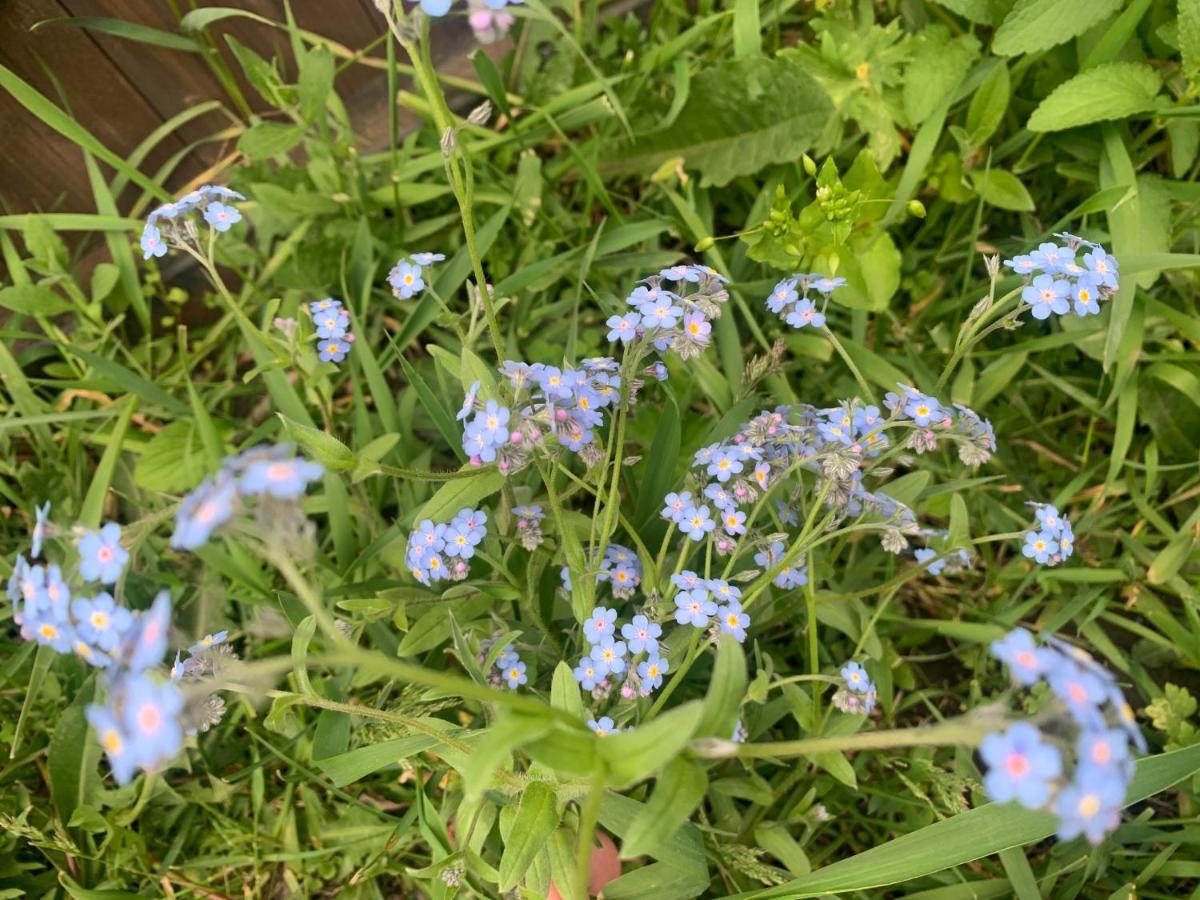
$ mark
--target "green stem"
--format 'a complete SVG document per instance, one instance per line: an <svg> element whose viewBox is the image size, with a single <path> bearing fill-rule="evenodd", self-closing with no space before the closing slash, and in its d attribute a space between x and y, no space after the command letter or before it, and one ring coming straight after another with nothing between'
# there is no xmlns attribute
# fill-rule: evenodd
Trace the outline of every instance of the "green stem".
<svg viewBox="0 0 1200 900"><path fill-rule="evenodd" d="M580 809L579 830L577 837L576 862L576 896L588 897L589 874L595 830L604 793L604 779L603 772L598 772L594 777L586 801Z"/></svg>
<svg viewBox="0 0 1200 900"><path fill-rule="evenodd" d="M702 756L737 756L741 758L774 758L808 756L821 753L924 746L957 745L975 747L992 728L982 722L974 722L961 719L932 726L865 732L847 736L809 738L797 740L735 745L733 750L723 747L710 750L701 745L692 749Z"/></svg>
<svg viewBox="0 0 1200 900"><path fill-rule="evenodd" d="M872 403L876 402L874 395L863 375L834 332L826 326L822 326L822 330L855 378L865 397Z"/></svg>

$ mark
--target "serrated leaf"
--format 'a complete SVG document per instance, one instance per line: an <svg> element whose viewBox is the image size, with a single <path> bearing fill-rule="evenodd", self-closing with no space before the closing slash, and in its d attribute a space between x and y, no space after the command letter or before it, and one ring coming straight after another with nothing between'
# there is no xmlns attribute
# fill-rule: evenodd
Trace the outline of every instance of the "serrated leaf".
<svg viewBox="0 0 1200 900"><path fill-rule="evenodd" d="M511 890L518 884L559 823L555 794L551 785L536 781L528 784L522 793L517 813L503 851L499 867L500 891L505 892Z"/></svg>
<svg viewBox="0 0 1200 900"><path fill-rule="evenodd" d="M997 208L1021 212L1034 211L1034 201L1026 188L1017 177L1006 171L998 169L974 170L970 174L972 186L984 201Z"/></svg>
<svg viewBox="0 0 1200 900"><path fill-rule="evenodd" d="M988 0L933 0L939 5L977 24L989 25L993 24L992 11Z"/></svg>
<svg viewBox="0 0 1200 900"><path fill-rule="evenodd" d="M686 165L700 171L703 184L724 185L737 176L752 174L772 163L793 161L812 146L832 113L831 102L819 84L795 61L785 58L748 57L704 69L692 80L688 102L671 130L642 137L607 170L617 172L649 172L673 157L682 157Z"/></svg>
<svg viewBox="0 0 1200 900"><path fill-rule="evenodd" d="M992 49L994 53L1004 56L1012 56L1044 50L1065 42L1085 32L1117 11L1123 0L1088 0L1082 3L1077 0L1019 0L994 34Z"/></svg>
<svg viewBox="0 0 1200 900"><path fill-rule="evenodd" d="M1114 62L1094 67L1077 75L1055 89L1034 111L1026 125L1031 131L1051 132L1102 121L1118 119L1153 109L1161 83L1158 74L1146 63Z"/></svg>

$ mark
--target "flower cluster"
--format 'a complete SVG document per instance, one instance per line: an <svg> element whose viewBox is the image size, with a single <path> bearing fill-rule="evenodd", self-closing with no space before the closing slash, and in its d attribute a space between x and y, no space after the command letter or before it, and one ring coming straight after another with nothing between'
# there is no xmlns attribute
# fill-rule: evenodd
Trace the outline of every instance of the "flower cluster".
<svg viewBox="0 0 1200 900"><path fill-rule="evenodd" d="M190 213L201 209L203 218L216 232L224 232L243 218L240 211L225 201L246 199L242 194L222 186L204 185L176 201L160 205L149 214L140 239L140 244L145 259L165 256L170 246L198 246L198 234Z"/></svg>
<svg viewBox="0 0 1200 900"><path fill-rule="evenodd" d="M389 272L387 279L395 297L402 300L410 300L419 295L426 287L423 277L423 268L444 260L445 256L439 253L423 252L401 258Z"/></svg>
<svg viewBox="0 0 1200 900"><path fill-rule="evenodd" d="M106 704L88 706L86 717L97 732L117 780L124 785L137 769L156 770L166 763L182 746L181 712L184 706L183 694L173 685L150 672L161 663L166 650L172 603L166 591L160 592L147 612L130 611L102 589L88 596L87 582L116 583L128 562L130 554L121 545L121 528L111 522L98 531L85 531L75 542L78 581L65 579L60 565L32 563L18 555L7 590L21 636L64 654L70 653L102 671L101 683L109 689ZM38 509L32 544L33 558L40 556L46 536L51 530L48 505Z"/></svg>
<svg viewBox="0 0 1200 900"><path fill-rule="evenodd" d="M750 616L741 609L742 594L740 589L721 579L704 579L695 572L684 570L671 576L671 583L679 590L674 599L676 609L674 614L677 624L703 628L709 627L710 619L715 618L717 632L728 634L740 643L745 641L746 631L750 624Z"/></svg>
<svg viewBox="0 0 1200 900"><path fill-rule="evenodd" d="M1072 556L1074 540L1072 525L1053 505L1038 503L1029 503L1035 508L1036 524L1034 529L1027 532L1022 550L1023 555L1041 565L1056 566Z"/></svg>
<svg viewBox="0 0 1200 900"><path fill-rule="evenodd" d="M845 685L834 694L832 702L836 708L846 713L868 715L874 710L877 700L877 692L876 687L863 667L855 661L850 661L839 671Z"/></svg>
<svg viewBox="0 0 1200 900"><path fill-rule="evenodd" d="M642 579L642 566L635 553L628 548L611 542L605 549L597 576L597 582L610 582L614 597L621 599L631 598Z"/></svg>
<svg viewBox="0 0 1200 900"><path fill-rule="evenodd" d="M506 648L497 658L495 666L503 680L511 690L516 690L519 686L527 683L526 664L519 657L517 653L510 648Z"/></svg>
<svg viewBox="0 0 1200 900"><path fill-rule="evenodd" d="M815 290L825 302L834 290L847 284L844 278L823 276L818 274L795 273L777 283L766 301L767 310L779 316L787 324L796 329L805 327L822 328L826 322L824 306L819 311L809 297L809 290Z"/></svg>
<svg viewBox="0 0 1200 900"><path fill-rule="evenodd" d="M469 561L486 536L487 512L463 508L448 524L438 524L429 519L422 520L409 535L406 560L413 577L427 586L443 580L460 581L466 579L469 569Z"/></svg>
<svg viewBox="0 0 1200 900"><path fill-rule="evenodd" d="M1029 722L1016 722L1003 731L987 735L979 750L986 768L984 787L995 802L1017 801L1028 808L1053 810L1059 820L1058 836L1063 840L1083 835L1094 845L1117 826L1127 786L1133 774L1132 747L1144 753L1146 746L1131 710L1113 676L1084 651L1051 637L1040 647L1029 632L1019 627L991 645L991 654L1007 665L1015 681L1028 687L1044 681L1052 694L1051 706L1042 713L1043 728Z"/></svg>
<svg viewBox="0 0 1200 900"><path fill-rule="evenodd" d="M996 451L995 433L991 423L963 404L944 405L934 398L908 385L898 384L898 391L886 393L884 403L894 419L917 426L908 437L905 446L919 454L936 449L940 437L947 437L957 442L959 458L966 465L976 467L989 460Z"/></svg>
<svg viewBox="0 0 1200 900"><path fill-rule="evenodd" d="M1063 240L1063 245L1050 242L1041 243L1036 251L1006 260L1004 264L1026 278L1028 283L1022 291L1022 299L1029 307L1034 319L1045 320L1053 314L1061 316L1073 313L1079 316L1098 315L1100 311L1099 303L1118 293L1119 264L1102 246L1062 231L1054 236ZM1083 249L1082 260L1078 256L1079 249Z"/></svg>
<svg viewBox="0 0 1200 900"><path fill-rule="evenodd" d="M650 342L659 353L671 350L685 360L699 355L711 340L712 320L720 316L721 305L729 299L724 286L729 281L710 267L695 265L676 265L646 278L631 293L625 301L634 310L623 315L614 315L607 320L609 341L625 344L644 340ZM666 288L663 282L670 282L674 287Z"/></svg>
<svg viewBox="0 0 1200 900"><path fill-rule="evenodd" d="M330 298L310 302L309 308L314 324L320 361L339 363L345 358L355 340L355 336L349 332L350 324L349 313L340 301Z"/></svg>
<svg viewBox="0 0 1200 900"><path fill-rule="evenodd" d="M516 507L512 511L516 519L516 526L518 538L523 548L531 552L543 543L544 537L542 530L542 523L545 514L541 506L529 504Z"/></svg>
<svg viewBox="0 0 1200 900"><path fill-rule="evenodd" d="M194 550L207 543L214 531L230 520L248 498L254 496L269 500L294 502L303 494L308 483L321 477L325 471L319 463L295 457L292 444L260 445L223 460L221 468L215 476L207 478L182 501L177 512L171 546L178 549Z"/></svg>
<svg viewBox="0 0 1200 900"><path fill-rule="evenodd" d="M608 675L621 683L621 695L627 699L637 696L648 696L662 684L663 675L669 671L668 661L659 654L659 638L662 633L661 626L640 614L634 616L629 624L618 625L616 609L596 607L583 625L585 639L589 645L588 654L580 658L572 673L584 690L591 691L598 700L607 696L610 689ZM646 658L634 666L634 659L643 654Z"/></svg>

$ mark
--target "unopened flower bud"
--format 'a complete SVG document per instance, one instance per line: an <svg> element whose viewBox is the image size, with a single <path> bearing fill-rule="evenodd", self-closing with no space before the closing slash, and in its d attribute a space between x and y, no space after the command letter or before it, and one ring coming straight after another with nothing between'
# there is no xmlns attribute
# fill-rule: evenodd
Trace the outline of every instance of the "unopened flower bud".
<svg viewBox="0 0 1200 900"><path fill-rule="evenodd" d="M483 103L473 109L469 114L467 118L467 123L476 126L481 126L487 123L492 114L492 104L486 99Z"/></svg>
<svg viewBox="0 0 1200 900"><path fill-rule="evenodd" d="M924 206L919 200L913 199L907 203L906 208L909 214L918 218L925 218L926 214L926 210Z"/></svg>
<svg viewBox="0 0 1200 900"><path fill-rule="evenodd" d="M443 133L440 144L443 155L448 156L452 154L456 146L456 136L453 127L448 127Z"/></svg>
<svg viewBox="0 0 1200 900"><path fill-rule="evenodd" d="M815 161L807 154L802 155L802 164L805 171L810 177L815 177L818 171Z"/></svg>
<svg viewBox="0 0 1200 900"><path fill-rule="evenodd" d="M696 245L694 249L696 253L702 253L712 248L715 244L715 239L711 236L707 236L699 241Z"/></svg>

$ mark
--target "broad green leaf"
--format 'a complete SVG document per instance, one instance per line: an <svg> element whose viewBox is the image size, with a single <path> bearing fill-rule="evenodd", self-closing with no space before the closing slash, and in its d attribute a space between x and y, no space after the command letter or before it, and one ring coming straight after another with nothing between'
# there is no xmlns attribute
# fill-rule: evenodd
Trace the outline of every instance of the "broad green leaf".
<svg viewBox="0 0 1200 900"><path fill-rule="evenodd" d="M299 144L305 134L303 126L272 122L261 122L247 129L238 140L238 148L250 161L260 161L288 152Z"/></svg>
<svg viewBox="0 0 1200 900"><path fill-rule="evenodd" d="M559 817L554 789L546 782L534 781L528 784L521 795L517 815L504 848L499 868L501 892L512 890L520 881L559 824Z"/></svg>
<svg viewBox="0 0 1200 900"><path fill-rule="evenodd" d="M99 742L88 734L88 725L85 715L85 707L91 701L93 681L89 679L74 702L62 711L49 743L47 755L47 771L49 776L52 800L62 822L69 822L77 806L87 800L90 784L95 781L100 753Z"/></svg>
<svg viewBox="0 0 1200 900"><path fill-rule="evenodd" d="M571 666L564 661L559 661L553 673L551 688L551 705L555 708L562 710L582 720L584 711L579 685L572 672Z"/></svg>
<svg viewBox="0 0 1200 900"><path fill-rule="evenodd" d="M689 99L673 129L643 137L606 169L616 172L649 172L673 157L682 157L686 165L700 170L703 184L724 185L737 176L753 174L771 163L792 162L813 145L831 113L831 103L821 86L793 59L750 57L703 69L692 80Z"/></svg>
<svg viewBox="0 0 1200 900"><path fill-rule="evenodd" d="M704 707L698 702L690 702L660 714L651 721L619 734L611 735L597 741L597 753L607 764L613 786L619 787L632 784L649 777L684 749L694 735L703 715Z"/></svg>
<svg viewBox="0 0 1200 900"><path fill-rule="evenodd" d="M166 492L185 492L195 487L202 479L208 467L203 439L192 421L178 420L169 423L143 447L134 472L134 482L148 490Z"/></svg>
<svg viewBox="0 0 1200 900"><path fill-rule="evenodd" d="M1010 78L1007 65L1003 61L999 61L972 96L968 109L966 129L972 143L977 146L983 145L999 127L1007 110L1010 97Z"/></svg>
<svg viewBox="0 0 1200 900"><path fill-rule="evenodd" d="M513 712L506 712L488 727L473 747L473 751L462 771L465 792L468 797L478 796L489 786L495 773L511 756L512 752L522 744L542 736L554 727L553 721L545 717L532 717Z"/></svg>
<svg viewBox="0 0 1200 900"><path fill-rule="evenodd" d="M997 208L1020 212L1032 212L1035 207L1033 199L1021 181L1009 172L999 169L973 170L970 174L973 187L984 201Z"/></svg>
<svg viewBox="0 0 1200 900"><path fill-rule="evenodd" d="M946 98L958 89L978 54L980 47L978 39L968 34L951 39L947 28L941 24L925 28L914 41L914 58L905 70L902 96L905 114L911 126L918 125L930 116Z"/></svg>
<svg viewBox="0 0 1200 900"><path fill-rule="evenodd" d="M622 842L621 855L626 859L647 854L672 835L685 822L704 796L708 780L704 769L696 762L684 757L678 757L670 762L663 770L648 801L633 821Z"/></svg>
<svg viewBox="0 0 1200 900"><path fill-rule="evenodd" d="M1112 62L1086 70L1059 86L1039 104L1030 117L1027 126L1031 131L1048 132L1066 129L1101 121L1119 119L1153 109L1162 82L1154 69L1144 63L1126 62Z"/></svg>
<svg viewBox="0 0 1200 900"><path fill-rule="evenodd" d="M1005 849L1045 840L1056 832L1057 822L1051 813L1028 810L1015 803L1003 804L990 803L941 821L815 871L810 875L770 889L735 895L740 900L766 900L770 898L793 900L826 894L867 891L905 882L989 856ZM1180 750L1140 759L1126 797L1127 806L1172 786L1200 771L1200 743Z"/></svg>
<svg viewBox="0 0 1200 900"><path fill-rule="evenodd" d="M297 87L300 103L301 115L306 122L312 122L319 116L333 87L335 71L333 57L325 46L316 46L305 53L298 59L299 69L299 78Z"/></svg>
<svg viewBox="0 0 1200 900"><path fill-rule="evenodd" d="M811 873L811 864L806 853L797 841L793 838L783 823L764 823L755 827L754 832L755 839L758 845L781 861L792 875L802 877Z"/></svg>
<svg viewBox="0 0 1200 900"><path fill-rule="evenodd" d="M1178 40L1182 61L1182 71L1191 84L1194 93L1200 86L1200 0L1178 0Z"/></svg>
<svg viewBox="0 0 1200 900"><path fill-rule="evenodd" d="M709 886L708 869L697 866L682 867L671 861L662 861L633 869L625 873L605 886L603 893L604 900L644 900L649 897L655 900L684 900L704 894Z"/></svg>
<svg viewBox="0 0 1200 900"><path fill-rule="evenodd" d="M994 24L991 3L987 0L933 0L939 5L977 24L989 25Z"/></svg>
<svg viewBox="0 0 1200 900"><path fill-rule="evenodd" d="M387 766L396 764L421 752L441 745L443 741L436 736L424 734L413 735L353 749L338 755L314 761L315 766L323 772L336 786L341 787L363 778ZM415 720L430 728L445 731L448 737L455 737L463 734L463 729L457 728L444 720L425 717Z"/></svg>
<svg viewBox="0 0 1200 900"><path fill-rule="evenodd" d="M451 633L451 622L444 609L434 606L424 613L419 619L415 620L396 648L395 654L400 657L415 656L437 647L449 640Z"/></svg>
<svg viewBox="0 0 1200 900"><path fill-rule="evenodd" d="M1084 3L1074 0L1019 0L994 34L992 48L993 52L1003 56L1014 56L1048 49L1080 35L1118 10L1123 0L1088 0Z"/></svg>
<svg viewBox="0 0 1200 900"><path fill-rule="evenodd" d="M733 38L735 59L741 59L758 56L762 53L762 38L759 7L759 0L736 0L734 11Z"/></svg>
<svg viewBox="0 0 1200 900"><path fill-rule="evenodd" d="M80 524L93 528L100 527L105 501L111 486L126 434L132 417L138 406L137 398L131 396L125 403L122 413L115 423L100 461L95 470L80 508L79 517Z"/></svg>
<svg viewBox="0 0 1200 900"><path fill-rule="evenodd" d="M70 302L48 287L31 283L6 287L0 290L0 306L19 314L34 316L55 316L74 309Z"/></svg>
<svg viewBox="0 0 1200 900"><path fill-rule="evenodd" d="M704 703L703 715L695 733L699 737L715 737L730 739L738 718L738 711L745 693L747 681L747 667L742 645L729 635L722 635L718 641L716 658Z"/></svg>
<svg viewBox="0 0 1200 900"><path fill-rule="evenodd" d="M462 508L473 507L482 500L501 490L504 483L504 476L494 469L480 468L476 477L466 477L445 483L425 505L416 516L416 521L431 519L436 522L447 521Z"/></svg>

